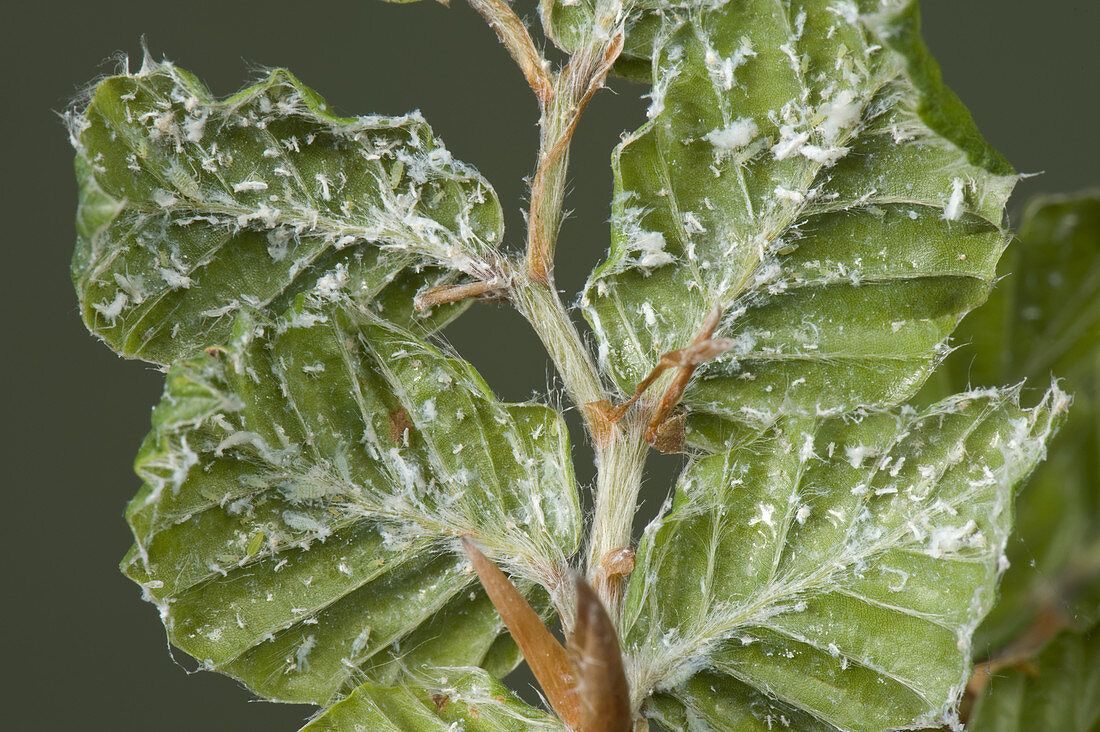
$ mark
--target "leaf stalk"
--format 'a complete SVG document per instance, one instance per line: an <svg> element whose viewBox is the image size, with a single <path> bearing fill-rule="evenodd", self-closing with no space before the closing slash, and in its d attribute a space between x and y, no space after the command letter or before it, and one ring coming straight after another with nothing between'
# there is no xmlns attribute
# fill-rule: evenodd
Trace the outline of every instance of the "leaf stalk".
<svg viewBox="0 0 1100 732"><path fill-rule="evenodd" d="M537 49L525 25L505 0L469 0L471 7L483 17L524 74L528 84L537 96L541 105L545 105L554 95L553 84L547 72L549 63Z"/></svg>

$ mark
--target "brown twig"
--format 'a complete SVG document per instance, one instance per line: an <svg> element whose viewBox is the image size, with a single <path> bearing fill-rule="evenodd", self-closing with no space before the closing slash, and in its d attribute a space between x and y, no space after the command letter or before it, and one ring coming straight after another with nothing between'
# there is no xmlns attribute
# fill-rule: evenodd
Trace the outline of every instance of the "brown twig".
<svg viewBox="0 0 1100 732"><path fill-rule="evenodd" d="M554 95L553 85L547 73L548 62L537 49L525 25L505 0L469 0L471 7L484 18L523 73L529 85L539 99L540 105L545 105Z"/></svg>
<svg viewBox="0 0 1100 732"><path fill-rule="evenodd" d="M607 417L614 423L620 421L631 406L670 368L679 368L677 373L667 387L647 427L646 440L652 444L659 438L661 428L679 402L688 382L698 366L728 351L734 343L728 339L712 339L713 335L721 318L722 312L721 307L715 307L708 315L701 329L689 346L662 354L658 363L644 379L638 384L634 393L627 401L611 408Z"/></svg>
<svg viewBox="0 0 1100 732"><path fill-rule="evenodd" d="M620 421L627 411L664 372L673 367L693 369L703 362L711 360L732 348L732 341L725 339L709 339L701 342L695 342L689 346L663 354L658 363L646 378L640 382L631 398L621 404L611 408L609 418L614 422Z"/></svg>
<svg viewBox="0 0 1100 732"><path fill-rule="evenodd" d="M713 341L711 339L720 321L723 310L717 305L707 317L700 331L690 346L681 350L687 355L678 366L678 370L667 387L647 427L646 440L652 443L658 436L660 427L675 407L679 404L688 383L698 365L732 348L732 342L724 339ZM706 347L709 342L714 347Z"/></svg>
<svg viewBox="0 0 1100 732"><path fill-rule="evenodd" d="M577 602L576 629L569 643L580 703L580 732L631 732L634 726L630 709L629 690L622 663L622 655L616 630L606 610L593 589L581 577L575 579Z"/></svg>
<svg viewBox="0 0 1100 732"><path fill-rule="evenodd" d="M571 665L567 652L547 628L539 616L502 571L468 540L463 536L462 545L471 560L481 582L498 613L518 646L551 705L565 723L575 730L580 725L581 713Z"/></svg>
<svg viewBox="0 0 1100 732"><path fill-rule="evenodd" d="M429 308L470 298L493 296L499 296L506 290L506 286L497 281L478 281L456 285L447 285L428 289L418 294L414 299L414 308L419 312L423 312Z"/></svg>

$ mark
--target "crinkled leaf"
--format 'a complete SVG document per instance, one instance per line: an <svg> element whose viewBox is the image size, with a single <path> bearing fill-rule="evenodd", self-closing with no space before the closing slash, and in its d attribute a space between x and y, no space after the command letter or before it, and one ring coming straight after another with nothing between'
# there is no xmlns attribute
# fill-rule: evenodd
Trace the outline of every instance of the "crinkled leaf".
<svg viewBox="0 0 1100 732"><path fill-rule="evenodd" d="M432 671L435 683L389 687L368 683L361 686L306 725L301 732L449 732L459 729L469 732L526 732L530 730L564 730L562 724L549 714L531 707L520 700L501 683L478 668L439 668Z"/></svg>
<svg viewBox="0 0 1100 732"><path fill-rule="evenodd" d="M1097 616L1100 570L1100 375L1100 194L1093 192L1070 196L1043 196L1028 202L1018 235L998 267L999 281L988 301L965 320L956 335L961 347L944 362L942 374L929 391L1022 382L1033 385L1045 383L1054 374L1075 399L1068 423L1052 446L1050 456L1036 471L1018 500L1018 528L1006 551L1012 565L1001 584L1002 599L978 632L978 652L1001 646L1028 626L1041 606L1054 603L1070 616Z"/></svg>
<svg viewBox="0 0 1100 732"><path fill-rule="evenodd" d="M544 406L499 403L469 364L452 358L351 303L324 306L301 298L286 316L270 321L241 316L229 346L174 366L135 468L146 484L126 512L137 542L122 566L159 606L172 642L211 668L235 676L264 697L321 704L365 678L387 682L420 665L481 665L503 674L517 660L513 650L496 643L503 627L465 557L456 553L458 536L470 535L530 593L534 581L556 588L579 541L579 511L566 430L560 416Z"/></svg>
<svg viewBox="0 0 1100 732"><path fill-rule="evenodd" d="M647 708L671 729L758 730L774 729L878 731L918 727L948 714L969 676L971 632L993 603L1001 553L1011 526L1013 487L1034 466L1066 405L1065 395L1053 388L1035 410L1020 409L1014 392L990 390L957 395L920 413L907 409L819 421L782 419L771 437L745 448L698 459L681 476L671 510L646 529L628 591L623 622L628 673L637 703L656 690Z"/></svg>
<svg viewBox="0 0 1100 732"><path fill-rule="evenodd" d="M112 76L99 83L86 110L70 118L80 193L72 273L87 326L121 354L165 364L226 340L238 311L267 309L281 314L296 293L312 288L345 289L366 302L382 298L398 273L427 259L455 271L473 272L503 236L500 206L490 186L473 169L453 160L420 116L343 118L335 115L324 100L285 70L275 70L262 82L220 102L186 71L147 60L140 73ZM416 288L440 284L438 271L416 283Z"/></svg>
<svg viewBox="0 0 1100 732"><path fill-rule="evenodd" d="M914 10L907 6L861 16L852 3L732 0L713 8L705 4L666 14L667 33L655 51L651 120L618 147L614 157L615 190L610 257L591 275L584 298L585 312L597 335L603 364L626 394L653 368L661 354L688 345L713 307L720 306L725 314L716 336L732 339L732 350L699 369L683 400L689 410L760 424L780 415L838 414L862 405L891 405L910 397L942 356L944 340L962 315L986 298L1005 239L1001 211L1015 180L1008 165L979 137L966 111L942 85L916 34Z"/></svg>
<svg viewBox="0 0 1100 732"><path fill-rule="evenodd" d="M1033 662L1022 668L1001 670L991 678L985 692L977 701L968 725L970 732L1032 732L1042 730L1065 732L1096 732L1100 727L1100 633L1095 629L1087 634L1065 633L1051 643Z"/></svg>

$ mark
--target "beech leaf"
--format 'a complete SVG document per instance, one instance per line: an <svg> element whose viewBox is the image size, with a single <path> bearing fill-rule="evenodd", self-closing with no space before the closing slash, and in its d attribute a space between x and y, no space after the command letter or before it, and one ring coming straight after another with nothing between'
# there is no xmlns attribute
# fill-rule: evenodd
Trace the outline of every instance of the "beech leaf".
<svg viewBox="0 0 1100 732"><path fill-rule="evenodd" d="M366 302L387 298L391 284L401 271L430 263L443 267L419 274L412 291L452 282L458 272L485 278L502 234L501 208L490 186L473 169L453 159L417 112L399 117L337 117L323 99L285 70L274 70L263 82L218 101L193 76L169 63L147 60L139 72L112 76L99 83L86 109L69 117L80 193L72 272L86 326L121 354L165 364L225 342L240 311L283 312L296 294L315 287L345 291Z"/></svg>
<svg viewBox="0 0 1100 732"><path fill-rule="evenodd" d="M558 594L579 540L579 509L566 429L559 415L542 405L499 403L473 369L351 302L331 303L300 297L287 315L271 320L241 315L228 346L173 366L135 469L145 484L126 512L136 541L122 568L160 609L171 642L211 668L232 676L267 698L323 704L366 679L388 683L424 665L482 665L495 673L506 673L518 659L458 542L461 536L473 536L486 553L516 577L521 590L545 610L545 592L532 593L535 582Z"/></svg>
<svg viewBox="0 0 1100 732"><path fill-rule="evenodd" d="M583 299L584 311L597 336L602 365L628 395L665 354L690 344L715 306L725 312L715 336L731 342L728 352L700 366L682 399L690 421L706 414L762 426L783 415L816 416L840 414L862 406L891 406L910 398L947 351L945 340L964 314L987 297L1006 238L1001 212L1016 179L1007 163L980 138L966 110L939 81L938 72L918 38L915 6L906 3L733 0L722 3L694 3L661 10L662 28L654 47L650 120L618 145L613 160L615 187L610 255L590 277Z"/></svg>
<svg viewBox="0 0 1100 732"><path fill-rule="evenodd" d="M994 602L1003 549L1011 528L1014 487L1034 467L1069 403L1065 395L1053 387L1036 409L1020 409L1013 390L985 390L956 395L919 413L911 409L865 413L822 421L796 419L780 420L772 434L748 447L697 459L681 476L670 511L646 528L624 606L623 634L628 676L636 705L646 700L648 712L671 730L841 730L867 732L918 728L947 720L970 674L972 632Z"/></svg>

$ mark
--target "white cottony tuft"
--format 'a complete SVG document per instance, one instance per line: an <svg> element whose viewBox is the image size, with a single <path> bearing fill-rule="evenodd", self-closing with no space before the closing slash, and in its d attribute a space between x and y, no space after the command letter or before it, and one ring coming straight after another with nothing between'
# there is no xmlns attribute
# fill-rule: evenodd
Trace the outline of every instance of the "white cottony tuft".
<svg viewBox="0 0 1100 732"><path fill-rule="evenodd" d="M944 219L948 221L954 221L959 219L963 213L965 184L963 180L955 177L952 181L952 189L947 203L944 209Z"/></svg>
<svg viewBox="0 0 1100 732"><path fill-rule="evenodd" d="M823 106L822 111L824 118L819 127L822 136L827 143L832 143L854 126L861 116L861 105L855 93L851 90L845 89L838 94L834 99Z"/></svg>
<svg viewBox="0 0 1100 732"><path fill-rule="evenodd" d="M633 242L633 247L639 254L636 265L643 270L648 270L672 263L675 259L672 255L665 251L666 241L662 233L645 231L640 234Z"/></svg>
<svg viewBox="0 0 1100 732"><path fill-rule="evenodd" d="M759 129L755 120L751 118L739 118L724 128L713 130L704 137L716 147L725 150L737 150L743 148L759 135Z"/></svg>

